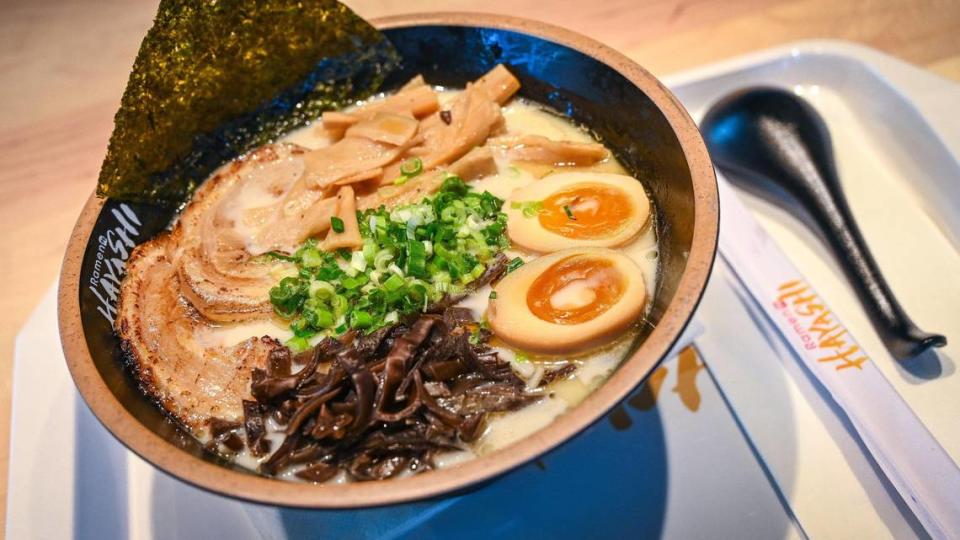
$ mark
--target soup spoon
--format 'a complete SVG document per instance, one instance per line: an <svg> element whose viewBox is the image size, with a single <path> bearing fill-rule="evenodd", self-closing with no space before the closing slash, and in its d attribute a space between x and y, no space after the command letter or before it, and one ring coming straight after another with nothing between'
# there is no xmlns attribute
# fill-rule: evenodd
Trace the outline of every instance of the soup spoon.
<svg viewBox="0 0 960 540"><path fill-rule="evenodd" d="M924 332L915 325L897 301L869 250L850 211L838 177L832 151L830 135L825 123L811 105L788 91L771 88L751 88L729 95L712 106L701 123L701 129L712 158L719 169L747 189L782 204L785 196L806 213L842 268L885 346L897 360L907 360L932 347L941 347L947 343L943 335Z"/></svg>

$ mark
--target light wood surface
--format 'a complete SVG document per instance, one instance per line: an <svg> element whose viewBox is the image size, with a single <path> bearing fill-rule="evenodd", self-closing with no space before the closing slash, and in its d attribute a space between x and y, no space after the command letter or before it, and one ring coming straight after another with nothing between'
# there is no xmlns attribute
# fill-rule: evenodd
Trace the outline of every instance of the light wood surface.
<svg viewBox="0 0 960 540"><path fill-rule="evenodd" d="M5 514L11 367L15 335L41 296L54 283L73 222L94 185L126 78L141 39L151 22L156 3L125 0L5 0L0 6L0 283L3 309L0 313L0 514ZM345 2L365 17L434 10L486 11L538 19L578 31L623 51L659 76L796 39L831 38L861 42L960 82L960 0L691 0L447 0L355 0ZM51 339L56 339L56 328L50 328ZM0 531L6 521L0 516Z"/></svg>

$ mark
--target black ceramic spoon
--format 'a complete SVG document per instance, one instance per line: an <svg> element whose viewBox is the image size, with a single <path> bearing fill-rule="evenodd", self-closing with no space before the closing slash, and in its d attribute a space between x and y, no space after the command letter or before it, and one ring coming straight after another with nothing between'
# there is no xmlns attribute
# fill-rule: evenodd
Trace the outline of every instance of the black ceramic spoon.
<svg viewBox="0 0 960 540"><path fill-rule="evenodd" d="M733 180L753 191L781 203L786 194L810 217L854 288L880 337L893 356L899 360L911 358L932 347L940 347L946 344L945 336L921 331L904 312L892 293L862 237L848 206L837 175L828 129L818 113L806 102L788 91L770 88L755 88L737 92L716 103L702 120L701 128L712 158L717 166Z"/></svg>

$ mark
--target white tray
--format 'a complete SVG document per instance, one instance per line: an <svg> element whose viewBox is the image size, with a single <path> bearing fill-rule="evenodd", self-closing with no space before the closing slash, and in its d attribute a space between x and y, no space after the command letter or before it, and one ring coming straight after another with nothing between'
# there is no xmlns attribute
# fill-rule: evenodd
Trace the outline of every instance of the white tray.
<svg viewBox="0 0 960 540"><path fill-rule="evenodd" d="M922 329L944 333L951 344L901 366L890 357L871 327L854 294L818 239L787 213L760 200L742 195L762 224L788 254L955 461L960 461L960 380L955 373L955 359L960 358L960 255L957 250L960 228L960 116L953 111L960 98L960 86L875 51L847 43L814 40L774 49L670 77L666 81L698 121L710 104L730 92L748 86L775 86L791 89L811 102L823 115L831 131L841 179L853 211L876 258L903 305ZM882 478L843 418L838 418L818 389L792 361L773 366L769 355L781 345L772 330L770 345L757 348L755 342L745 343L736 355L727 355L738 327L752 322L764 327L763 316L737 317L705 308L742 299L710 286L700 316L709 332L698 342L712 370L805 531L812 537L876 537L884 533L901 537L915 532L916 523ZM726 279L722 272L713 279Z"/></svg>
<svg viewBox="0 0 960 540"><path fill-rule="evenodd" d="M909 537L922 533L828 405L790 360L781 360L777 344L720 268L713 277L698 317L708 329L696 342L709 369L692 369L700 399L694 411L689 391L676 392L679 370L689 375L693 363L668 360L656 408L645 410L627 406L614 414L631 419L634 428L620 433L607 420L544 459L546 472L531 464L472 494L425 503L355 512L292 511L240 503L197 490L160 473L125 450L104 431L75 394L55 338L55 301L51 291L18 337L15 362L7 534L9 538L211 538L284 537L303 532L325 537L486 537L498 531L507 536L575 536L603 521L620 536L657 535L674 538L709 537ZM948 304L958 299L960 261L948 238L957 238L957 216L944 201L956 201L960 127L950 109L960 96L958 87L872 50L836 43L804 43L672 77L667 81L696 116L712 99L739 85L762 83L801 88L825 116L834 132L841 173L864 232L907 310L923 328L943 332L955 343L960 337L960 318ZM940 358L947 366L940 378L929 381L896 369L829 260L821 258L815 240L774 209L750 201L762 220L954 457L960 449L960 429L949 421L960 417L960 393L948 355L958 358L954 344ZM921 280L911 279L908 256L923 248L936 248ZM892 200L922 201L920 205L899 204L903 219L892 225L889 211L876 220L875 206ZM568 472L587 467L597 474L571 477ZM857 182L867 176L879 179L870 190ZM618 498L608 496L616 482L625 482ZM890 245L890 238L911 237L904 245ZM853 159L860 151L875 158ZM917 185L907 190L906 177Z"/></svg>

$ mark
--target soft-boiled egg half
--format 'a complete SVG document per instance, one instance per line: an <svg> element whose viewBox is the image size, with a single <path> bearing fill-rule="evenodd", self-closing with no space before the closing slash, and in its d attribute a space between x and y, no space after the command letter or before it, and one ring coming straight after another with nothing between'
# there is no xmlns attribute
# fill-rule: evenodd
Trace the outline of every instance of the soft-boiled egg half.
<svg viewBox="0 0 960 540"><path fill-rule="evenodd" d="M506 343L521 350L545 354L577 353L603 345L613 340L638 319L643 312L646 300L646 289L640 268L628 257L614 250L603 248L575 248L546 255L525 264L506 276L496 285L487 309L487 319L493 332Z"/></svg>
<svg viewBox="0 0 960 540"><path fill-rule="evenodd" d="M508 234L514 244L529 250L545 253L576 247L616 247L626 243L642 230L649 220L650 203L640 182L629 176L617 174L588 172L570 172L550 175L541 180L514 191L503 206L508 219Z"/></svg>

